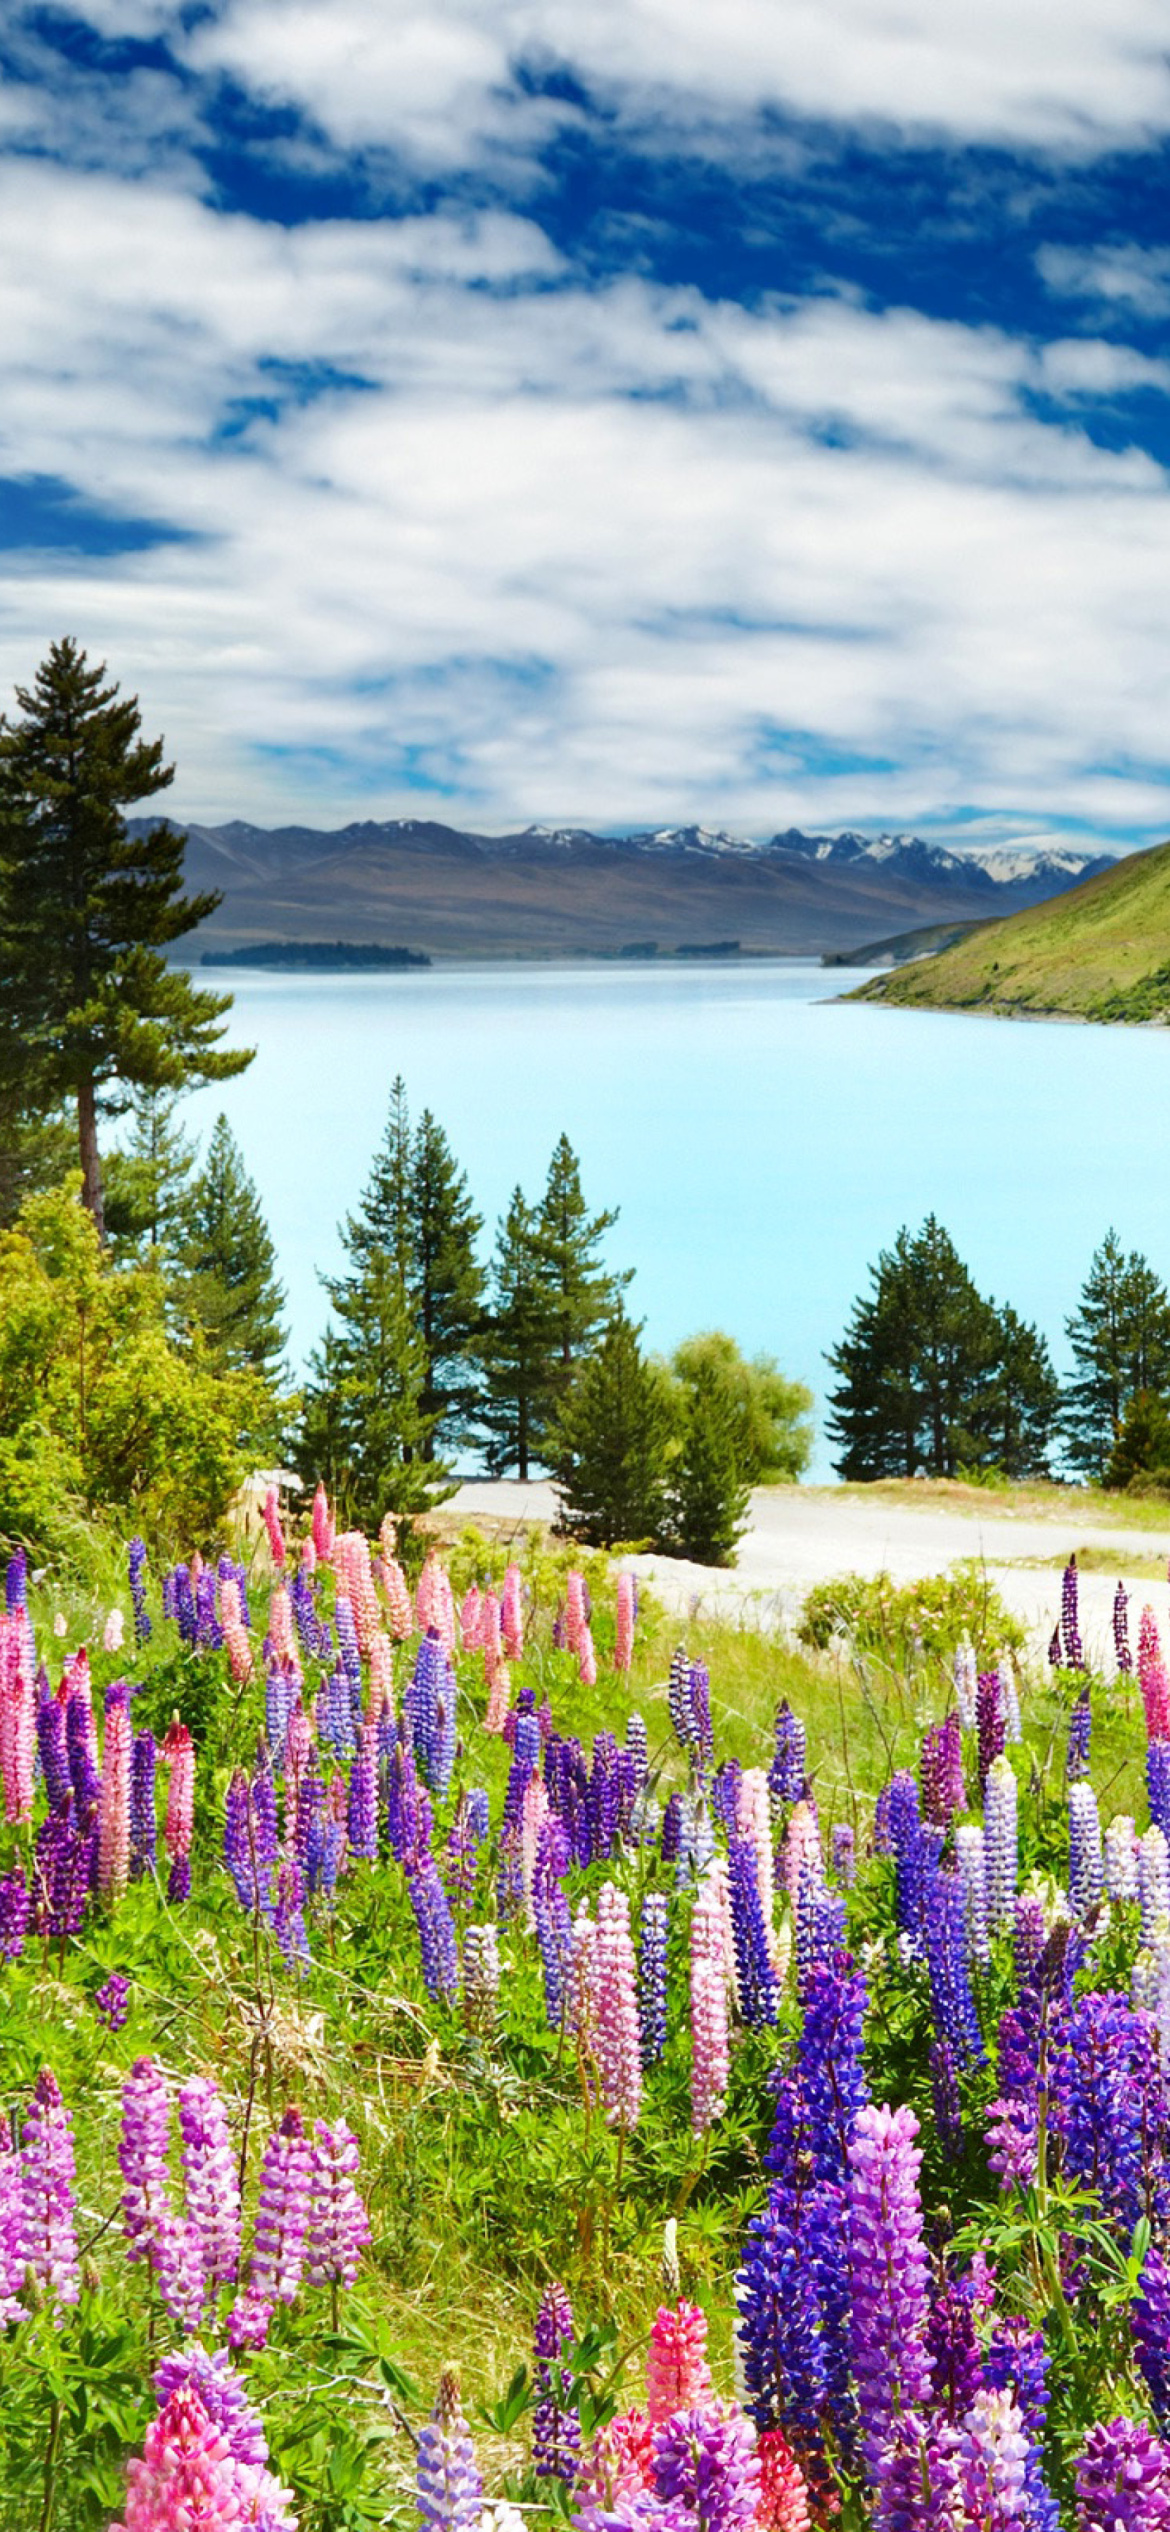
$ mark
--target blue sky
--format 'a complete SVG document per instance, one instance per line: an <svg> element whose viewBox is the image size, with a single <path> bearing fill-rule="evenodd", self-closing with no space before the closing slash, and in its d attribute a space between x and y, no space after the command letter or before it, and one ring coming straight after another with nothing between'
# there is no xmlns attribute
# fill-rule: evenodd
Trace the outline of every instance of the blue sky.
<svg viewBox="0 0 1170 2532"><path fill-rule="evenodd" d="M790 825L912 826L950 836L1151 840L1170 832L1170 71L1162 0L758 0L190 0L89 0L80 9L7 9L0 53L0 683L26 678L52 635L71 629L135 691L180 761L175 805L189 816L312 819L425 812L467 821L704 822L762 834Z"/></svg>

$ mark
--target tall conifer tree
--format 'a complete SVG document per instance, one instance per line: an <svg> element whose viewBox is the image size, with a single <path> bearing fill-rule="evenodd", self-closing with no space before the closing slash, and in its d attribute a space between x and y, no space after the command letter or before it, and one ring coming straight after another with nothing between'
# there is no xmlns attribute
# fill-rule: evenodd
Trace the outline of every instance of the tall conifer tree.
<svg viewBox="0 0 1170 2532"><path fill-rule="evenodd" d="M637 1330L619 1303L597 1348L581 1362L550 1437L550 1457L562 1494L566 1524L587 1543L608 1546L617 1542L659 1538L665 1522L668 1462L675 1428L669 1378L661 1366L642 1356Z"/></svg>
<svg viewBox="0 0 1170 2532"><path fill-rule="evenodd" d="M178 1095L154 1088L138 1089L133 1100L133 1125L125 1142L108 1157L104 1170L106 1229L115 1256L135 1256L146 1253L164 1265L171 1265L179 1241L195 1155L194 1144L174 1126Z"/></svg>
<svg viewBox="0 0 1170 2532"><path fill-rule="evenodd" d="M1170 1295L1144 1256L1135 1251L1127 1255L1112 1228L1093 1258L1077 1310L1067 1323L1067 1334L1078 1369L1065 1390L1063 1417L1069 1461L1085 1475L1100 1476L1107 1466L1130 1407L1140 1394L1159 1399L1170 1395Z"/></svg>
<svg viewBox="0 0 1170 2532"><path fill-rule="evenodd" d="M142 740L140 710L70 638L53 644L30 690L16 688L19 717L0 723L0 989L8 1065L13 1040L23 1045L28 1101L49 1112L67 1098L75 1100L84 1200L101 1232L104 1226L98 1114L119 1111L134 1085L177 1088L234 1075L251 1060L249 1052L219 1046L231 998L197 989L163 954L219 904L216 894L183 895L184 837L163 825L131 838L122 812L166 789L174 777L160 741Z"/></svg>
<svg viewBox="0 0 1170 2532"><path fill-rule="evenodd" d="M229 1370L252 1369L270 1381L277 1377L285 1342L283 1320L284 1292L277 1279L275 1253L255 1189L223 1113L213 1128L203 1166L185 1202L179 1258L180 1292L188 1315L202 1328L213 1360Z"/></svg>
<svg viewBox="0 0 1170 2532"><path fill-rule="evenodd" d="M479 1416L488 1436L485 1455L492 1475L515 1473L527 1481L543 1430L548 1397L549 1364L556 1336L534 1211L517 1186L498 1231L492 1270L491 1306L483 1339L484 1393Z"/></svg>
<svg viewBox="0 0 1170 2532"><path fill-rule="evenodd" d="M610 1321L633 1272L610 1273L601 1262L600 1249L605 1235L619 1219L616 1208L591 1215L582 1192L579 1163L566 1135L561 1134L554 1149L537 1215L537 1234L551 1316L553 1339L542 1420L547 1429L570 1389L576 1364L592 1349L601 1330Z"/></svg>
<svg viewBox="0 0 1170 2532"><path fill-rule="evenodd" d="M418 1332L426 1364L421 1404L429 1432L423 1455L434 1457L435 1435L446 1446L465 1437L472 1421L479 1391L477 1350L482 1333L485 1279L475 1251L483 1218L474 1210L465 1173L457 1165L444 1132L428 1109L420 1119L410 1151L409 1210L412 1249L410 1279Z"/></svg>

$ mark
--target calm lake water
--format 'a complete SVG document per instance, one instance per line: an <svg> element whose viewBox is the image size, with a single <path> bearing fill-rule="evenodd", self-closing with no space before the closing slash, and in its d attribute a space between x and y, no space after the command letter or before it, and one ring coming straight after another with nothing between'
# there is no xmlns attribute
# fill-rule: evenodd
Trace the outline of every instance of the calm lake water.
<svg viewBox="0 0 1170 2532"><path fill-rule="evenodd" d="M824 1398L824 1350L837 1339L870 1263L901 1226L937 1212L983 1288L1038 1322L1064 1365L1063 1330L1094 1248L1110 1225L1170 1275L1170 1183L1164 1154L1170 1093L1170 1032L984 1020L843 1006L831 998L859 979L800 961L740 965L446 969L371 978L240 975L234 989L233 1039L259 1049L247 1074L188 1102L187 1120L201 1132L224 1107L262 1195L287 1286L294 1358L302 1360L327 1315L316 1272L339 1264L337 1221L359 1198L396 1071L404 1076L413 1113L428 1105L447 1130L490 1232L515 1183L535 1197L562 1128L580 1156L588 1200L621 1209L609 1258L637 1270L630 1298L653 1346L665 1349L699 1326L724 1326L748 1350L765 1349ZM831 1474L822 1444L816 1474Z"/></svg>

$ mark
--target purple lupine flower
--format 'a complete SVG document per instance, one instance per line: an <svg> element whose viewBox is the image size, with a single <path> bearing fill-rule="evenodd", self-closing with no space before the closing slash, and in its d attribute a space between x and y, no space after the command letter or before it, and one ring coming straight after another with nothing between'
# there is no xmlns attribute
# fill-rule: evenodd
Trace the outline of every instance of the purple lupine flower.
<svg viewBox="0 0 1170 2532"><path fill-rule="evenodd" d="M304 1916L304 1887L299 1866L293 1857L281 1862L276 1875L276 1887L271 1916L272 1932L285 1963L297 1971L311 1959L311 1952Z"/></svg>
<svg viewBox="0 0 1170 2532"><path fill-rule="evenodd" d="M288 1729L297 1694L297 1680L291 1664L273 1658L267 1663L265 1681L265 1734L273 1768L279 1771L283 1768Z"/></svg>
<svg viewBox="0 0 1170 2532"><path fill-rule="evenodd" d="M30 1893L23 1869L19 1865L0 1878L0 1959L16 1960L23 1951L30 1913Z"/></svg>
<svg viewBox="0 0 1170 2532"><path fill-rule="evenodd" d="M1049 2058L1049 2115L1052 2131L1062 2139L1066 2170L1084 2187L1098 2190L1108 2213L1130 2231L1142 2213L1153 2213L1149 2200L1154 2176L1149 2166L1149 2140L1157 2137L1161 2115L1161 2087L1156 2032L1148 2016L1135 2011L1125 1996L1107 1992L1084 1995L1061 2016Z"/></svg>
<svg viewBox="0 0 1170 2532"><path fill-rule="evenodd" d="M5 1605L9 1615L27 1606L27 1552L19 1546L7 1561L5 1577Z"/></svg>
<svg viewBox="0 0 1170 2532"><path fill-rule="evenodd" d="M1128 1597L1123 1583L1119 1581L1116 1588L1112 1613L1112 1626L1117 1668L1121 1675L1132 1673L1133 1660L1128 1631Z"/></svg>
<svg viewBox="0 0 1170 2532"><path fill-rule="evenodd" d="M1091 1700L1087 1691L1074 1702L1069 1715L1066 1754L1066 1778L1070 1784L1088 1778L1090 1766L1092 1716Z"/></svg>
<svg viewBox="0 0 1170 2532"><path fill-rule="evenodd" d="M912 2412L896 2418L883 2462L881 2481L875 2496L873 2515L874 2532L943 2532L964 2520L959 2465L953 2432L934 2415L924 2419Z"/></svg>
<svg viewBox="0 0 1170 2532"><path fill-rule="evenodd" d="M762 1910L756 1849L751 1838L732 1838L728 1853L731 1913L734 1938L737 1986L743 2020L750 2026L774 2024L778 2018L779 1991Z"/></svg>
<svg viewBox="0 0 1170 2532"><path fill-rule="evenodd" d="M977 2391L960 2430L958 2445L965 2521L985 2527L987 2532L1015 2532L1020 2519L1028 2517L1027 2481L1029 2450L1018 2407L1010 2391L984 2388Z"/></svg>
<svg viewBox="0 0 1170 2532"><path fill-rule="evenodd" d="M885 1790L883 1829L895 1861L895 1913L899 1930L912 1938L917 1938L920 1911L921 1849L919 1788L910 1771L898 1771Z"/></svg>
<svg viewBox="0 0 1170 2532"><path fill-rule="evenodd" d="M664 1863L677 1862L680 1853L683 1821L683 1796L675 1791L668 1798L663 1809L660 1837L660 1855Z"/></svg>
<svg viewBox="0 0 1170 2532"><path fill-rule="evenodd" d="M803 2003L812 1971L817 1965L830 1963L845 1944L846 1914L844 1894L826 1887L819 1861L806 1855L800 1862L796 1901L796 1949L798 1973L798 1990Z"/></svg>
<svg viewBox="0 0 1170 2532"><path fill-rule="evenodd" d="M0 2329L24 2317L22 2298L26 2279L25 2236L21 2157L11 2138L8 2121L4 2118L0 2123Z"/></svg>
<svg viewBox="0 0 1170 2532"><path fill-rule="evenodd" d="M749 2413L760 2432L778 2425L799 2434L802 2444L820 2447L822 2417L828 2403L828 2355L816 2270L802 2226L808 2225L809 2201L780 2181L773 2186L766 2205L750 2222L735 2289L736 2325Z"/></svg>
<svg viewBox="0 0 1170 2532"><path fill-rule="evenodd" d="M264 2345L273 2312L278 2304L290 2305L295 2299L305 2265L311 2185L311 2154L300 2111L292 2105L267 2140L261 2165L259 2192L247 2288L234 2307L227 2326L232 2345Z"/></svg>
<svg viewBox="0 0 1170 2532"><path fill-rule="evenodd" d="M794 1714L785 1699L777 1708L774 1724L774 1753L768 1776L769 1790L775 1804L796 1803L802 1796L806 1766L806 1733L803 1721Z"/></svg>
<svg viewBox="0 0 1170 2532"><path fill-rule="evenodd" d="M349 1847L355 1857L376 1862L378 1855L377 1768L376 1755L369 1733L359 1727L358 1747L351 1764L349 1784L347 1818Z"/></svg>
<svg viewBox="0 0 1170 2532"><path fill-rule="evenodd" d="M188 2215L201 2235L205 2275L212 2285L234 2281L240 2257L241 2216L240 2188L222 2098L211 2077L190 2077L178 2090L178 2115Z"/></svg>
<svg viewBox="0 0 1170 2532"><path fill-rule="evenodd" d="M947 1827L956 1811L964 1807L965 1789L963 1774L961 1730L958 1713L953 1710L942 1723L928 1728L922 1742L920 1775L925 1816L936 1825Z"/></svg>
<svg viewBox="0 0 1170 2532"><path fill-rule="evenodd" d="M245 2384L231 2366L225 2350L210 2354L198 2341L180 2351L167 2355L154 2372L153 2387L160 2411L178 2390L189 2387L196 2393L207 2415L222 2436L234 2460L245 2468L260 2468L268 2461L268 2446L260 2417L249 2401Z"/></svg>
<svg viewBox="0 0 1170 2532"><path fill-rule="evenodd" d="M445 1867L448 1891L455 1904L469 1907L474 1894L478 1871L479 1849L486 1830L479 1827L479 1805L473 1806L472 1794L482 1789L471 1789L460 1794L447 1841Z"/></svg>
<svg viewBox="0 0 1170 2532"><path fill-rule="evenodd" d="M65 1710L51 1693L40 1700L36 1714L36 1735L46 1795L51 1809L60 1805L72 1791L72 1780L67 1749Z"/></svg>
<svg viewBox="0 0 1170 2532"><path fill-rule="evenodd" d="M984 2382L991 2388L1012 2391L1017 2404L1027 2442L1025 2486L1034 2532L1059 2532L1059 2510L1044 2477L1043 2435L1049 2396L1047 2382L1048 2359L1042 2329L1032 2328L1022 2317L1012 2316L997 2325L983 2359Z"/></svg>
<svg viewBox="0 0 1170 2532"><path fill-rule="evenodd" d="M958 2160L962 2156L964 2140L961 2101L954 2053L946 2039L935 2039L929 2051L933 2109L937 2136L944 2156L950 2160Z"/></svg>
<svg viewBox="0 0 1170 2532"><path fill-rule="evenodd" d="M200 1573L195 1586L194 1609L195 1626L194 1641L199 1649L218 1650L222 1648L223 1634L216 1610L216 1574L208 1566Z"/></svg>
<svg viewBox="0 0 1170 2532"><path fill-rule="evenodd" d="M1170 1840L1170 1742L1153 1739L1148 1743L1146 1757L1146 1774L1148 1801L1151 1822L1159 1827L1165 1836Z"/></svg>
<svg viewBox="0 0 1170 2532"><path fill-rule="evenodd" d="M540 1762L540 1740L539 1723L535 1714L523 1712L517 1715L512 1759L505 1796L501 1826L503 1832L519 1827L522 1818L524 1793Z"/></svg>
<svg viewBox="0 0 1170 2532"><path fill-rule="evenodd" d="M647 1782L648 1770L648 1738L645 1720L639 1712L634 1711L627 1717L625 1755L631 1767L635 1794L641 1791Z"/></svg>
<svg viewBox="0 0 1170 2532"><path fill-rule="evenodd" d="M453 1999L459 1988L459 1951L449 1903L433 1856L428 1851L407 1871L407 1886L418 1929L424 1981L429 1995L435 2000L441 1995Z"/></svg>
<svg viewBox="0 0 1170 2532"><path fill-rule="evenodd" d="M129 2007L130 1979L122 1973L112 1972L96 1991L93 2000L96 2013L111 2034L115 2034L123 2028L128 2017Z"/></svg>
<svg viewBox="0 0 1170 2532"><path fill-rule="evenodd" d="M678 2412L655 2430L654 2442L654 2475L659 2500L667 2507L681 2510L684 2520L698 2532L748 2532L756 2519L760 2487L760 2468L749 2423L735 2405L712 2402L706 2406Z"/></svg>
<svg viewBox="0 0 1170 2532"><path fill-rule="evenodd" d="M30 2269L47 2297L58 2305L74 2305L79 2299L80 2286L75 2219L75 2166L71 2117L51 2069L40 2069L20 2137L22 2266Z"/></svg>
<svg viewBox="0 0 1170 2532"><path fill-rule="evenodd" d="M121 2209L129 2262L134 2262L154 2255L164 2219L173 2215L169 2180L170 2110L165 2077L153 2059L146 2055L136 2060L123 2084L118 2161L123 2183Z"/></svg>
<svg viewBox="0 0 1170 2532"><path fill-rule="evenodd" d="M150 1639L152 1631L152 1622L147 1611L144 1572L147 1559L145 1543L138 1535L129 1540L127 1552L130 1596L132 1602L136 1643L141 1645Z"/></svg>
<svg viewBox="0 0 1170 2532"><path fill-rule="evenodd" d="M74 1688L70 1694L65 1707L67 1757L77 1813L79 1818L99 1799L101 1781L97 1766L96 1735L91 1701L85 1689Z"/></svg>
<svg viewBox="0 0 1170 2532"><path fill-rule="evenodd" d="M1033 1979L1047 1940L1043 1901L1034 1893L1021 1893L1016 1898L1014 1916L1014 1951L1017 1982L1022 1988Z"/></svg>
<svg viewBox="0 0 1170 2532"><path fill-rule="evenodd" d="M343 2117L331 2127L323 2121L316 2121L311 2159L307 2257L309 2278L313 2286L342 2285L349 2289L355 2281L362 2251L370 2239L369 2216L355 2183L360 2161L357 2141Z"/></svg>
<svg viewBox="0 0 1170 2532"><path fill-rule="evenodd" d="M129 1873L131 1880L139 1879L155 1869L157 1834L155 1801L156 1749L155 1737L149 1729L134 1732L131 1752Z"/></svg>
<svg viewBox="0 0 1170 2532"><path fill-rule="evenodd" d="M189 1899L191 1891L191 1863L189 1855L177 1855L172 1861L167 1881L167 1900L173 1904L181 1904Z"/></svg>
<svg viewBox="0 0 1170 2532"><path fill-rule="evenodd" d="M539 2479L555 2478L571 2487L578 2473L581 2440L579 2418L571 2403L572 2375L565 2361L576 2337L572 2306L567 2290L556 2282L546 2289L539 2308L534 2329L533 2389L537 2395L533 2413L532 2443L534 2474Z"/></svg>
<svg viewBox="0 0 1170 2532"><path fill-rule="evenodd" d="M729 1838L735 1834L743 1770L739 1760L730 1757L717 1770L710 1789L710 1799L713 1815L721 1823Z"/></svg>
<svg viewBox="0 0 1170 2532"><path fill-rule="evenodd" d="M690 1701L696 1727L698 1756L704 1768L712 1764L714 1755L714 1735L710 1704L710 1683L708 1667L701 1661L690 1664Z"/></svg>
<svg viewBox="0 0 1170 2532"><path fill-rule="evenodd" d="M1062 1644L1062 1666L1067 1669L1081 1670L1085 1667L1079 1625L1078 1590L1078 1571L1074 1552L1070 1557L1062 1578L1062 1599L1060 1629Z"/></svg>
<svg viewBox="0 0 1170 2532"><path fill-rule="evenodd" d="M642 2065L647 2066L661 2059L666 2043L667 1948L669 1901L665 1894L648 1892L642 1901L638 1977L639 2022Z"/></svg>
<svg viewBox="0 0 1170 2532"><path fill-rule="evenodd" d="M854 1830L850 1824L841 1822L834 1825L831 1835L831 1861L833 1873L842 1888L847 1890L853 1888L856 1878L856 1864Z"/></svg>
<svg viewBox="0 0 1170 2532"><path fill-rule="evenodd" d="M405 1686L402 1699L402 1720L417 1762L428 1782L432 1781L439 1696L444 1684L444 1659L442 1642L437 1629L430 1627L421 1639L412 1674Z"/></svg>
<svg viewBox="0 0 1170 2532"><path fill-rule="evenodd" d="M181 2329L189 2333L199 2327L207 2297L207 2284L202 2233L194 2221L169 2209L160 2219L151 2254L151 2264L164 2308Z"/></svg>
<svg viewBox="0 0 1170 2532"><path fill-rule="evenodd" d="M962 2421L980 2386L981 2360L974 2319L974 2299L969 2280L944 2276L932 2297L927 2328L927 2344L930 2357L932 2398L952 2427Z"/></svg>
<svg viewBox="0 0 1170 2532"><path fill-rule="evenodd" d="M417 2508L425 2532L476 2532L483 2509L483 2485L475 2460L474 2449L460 2403L457 2376L449 2368L443 2372L432 2417L422 2429L417 2446Z"/></svg>
<svg viewBox="0 0 1170 2532"><path fill-rule="evenodd" d="M921 2154L915 2143L919 2125L910 2108L869 2104L858 2115L849 2149L852 2295L851 2348L868 2472L875 2485L880 2479L883 2451L895 2419L901 2412L923 2408L930 2394L930 2364L925 2335L928 2314L927 2273L918 2182Z"/></svg>
<svg viewBox="0 0 1170 2532"><path fill-rule="evenodd" d="M606 1730L595 1735L589 1781L588 1802L594 1854L607 1861L612 1855L618 1832L621 1795L618 1748L615 1736Z"/></svg>
<svg viewBox="0 0 1170 2532"><path fill-rule="evenodd" d="M814 2172L817 2178L843 2187L847 2178L849 2148L857 2118L869 2097L863 2062L864 2026L868 1999L864 1975L854 1969L847 1955L839 1952L834 1962L814 1965L805 1989L803 2026L796 2052L795 2068Z"/></svg>
<svg viewBox="0 0 1170 2532"><path fill-rule="evenodd" d="M1101 1828L1096 1798L1090 1785L1081 1779L1069 1783L1069 1902L1074 1917L1082 1922L1100 1902L1104 1893L1104 1867Z"/></svg>
<svg viewBox="0 0 1170 2532"><path fill-rule="evenodd" d="M1170 2451L1145 2422L1124 2418L1094 2424L1089 2430L1076 2467L1077 2532L1165 2532L1170 2522Z"/></svg>
<svg viewBox="0 0 1170 2532"><path fill-rule="evenodd" d="M935 1866L925 1886L923 1911L932 2009L937 2037L946 2042L958 2067L983 2062L985 2051L969 1978L967 1960L967 1899L960 1873L944 1871Z"/></svg>
<svg viewBox="0 0 1170 2532"><path fill-rule="evenodd" d="M339 1757L346 1757L354 1748L354 1730L349 1685L343 1666L339 1661L323 1681L319 1694L317 1707L318 1727L322 1740L328 1743Z"/></svg>
<svg viewBox="0 0 1170 2532"><path fill-rule="evenodd" d="M230 1778L225 1797L223 1849L224 1862L232 1878L241 1907L250 1911L257 1903L259 1884L256 1850L256 1828L248 1779L242 1767L235 1767Z"/></svg>
<svg viewBox="0 0 1170 2532"><path fill-rule="evenodd" d="M699 1750L699 1730L694 1704L691 1667L684 1648L680 1646L672 1653L668 1684L668 1711L677 1740L684 1751Z"/></svg>
<svg viewBox="0 0 1170 2532"><path fill-rule="evenodd" d="M1159 2248L1151 2247L1145 2259L1130 2315L1134 2352L1159 2423L1164 2426L1170 2418L1170 2265Z"/></svg>
<svg viewBox="0 0 1170 2532"><path fill-rule="evenodd" d="M979 1674L977 1691L978 1769L981 1787L985 1785L990 1766L1006 1747L1006 1714L1002 1683L998 1670Z"/></svg>
<svg viewBox="0 0 1170 2532"><path fill-rule="evenodd" d="M349 1694L351 1716L355 1726L360 1719L362 1708L362 1678L361 1657L352 1603L347 1594L340 1591L335 1596L334 1617L340 1662Z"/></svg>

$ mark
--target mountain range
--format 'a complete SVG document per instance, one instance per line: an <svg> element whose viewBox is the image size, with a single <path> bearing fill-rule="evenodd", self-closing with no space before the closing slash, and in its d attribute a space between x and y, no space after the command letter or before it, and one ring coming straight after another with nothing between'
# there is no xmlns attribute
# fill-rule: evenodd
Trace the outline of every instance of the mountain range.
<svg viewBox="0 0 1170 2532"><path fill-rule="evenodd" d="M190 944L194 955L264 940L380 942L444 957L484 959L693 952L715 947L808 956L844 950L914 926L1013 913L1063 891L1110 864L1100 853L991 846L957 852L908 833L813 835L793 828L761 841L692 825L605 836L580 828L534 827L487 835L424 819L355 822L331 832L297 824L267 829L236 820L223 825L185 824L187 885L223 891L223 903Z"/></svg>

